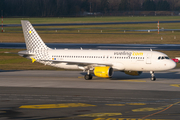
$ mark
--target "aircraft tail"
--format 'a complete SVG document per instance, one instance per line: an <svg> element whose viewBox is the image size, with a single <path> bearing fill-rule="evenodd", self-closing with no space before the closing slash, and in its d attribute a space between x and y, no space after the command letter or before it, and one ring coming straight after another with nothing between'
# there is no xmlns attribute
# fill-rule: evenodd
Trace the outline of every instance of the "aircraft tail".
<svg viewBox="0 0 180 120"><path fill-rule="evenodd" d="M39 50L47 50L51 48L48 48L42 40L41 38L36 31L29 21L25 20L21 20L22 27L24 35L26 45L27 51L31 51L31 52Z"/></svg>
<svg viewBox="0 0 180 120"><path fill-rule="evenodd" d="M22 51L18 52L19 55L27 58L32 60L32 62L36 62L35 61L45 64L50 64L47 62L41 61L44 60L50 60L50 57L48 53L48 49L49 50L51 49L45 45L45 44L40 37L34 28L29 21L25 20L22 20L21 22L24 35L27 51Z"/></svg>

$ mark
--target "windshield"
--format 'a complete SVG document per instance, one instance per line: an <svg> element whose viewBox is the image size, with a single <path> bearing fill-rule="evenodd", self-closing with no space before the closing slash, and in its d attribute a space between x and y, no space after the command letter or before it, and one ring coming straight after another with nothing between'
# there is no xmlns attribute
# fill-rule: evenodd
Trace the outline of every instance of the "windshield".
<svg viewBox="0 0 180 120"><path fill-rule="evenodd" d="M171 59L167 56L160 56L159 55L158 60L169 59Z"/></svg>

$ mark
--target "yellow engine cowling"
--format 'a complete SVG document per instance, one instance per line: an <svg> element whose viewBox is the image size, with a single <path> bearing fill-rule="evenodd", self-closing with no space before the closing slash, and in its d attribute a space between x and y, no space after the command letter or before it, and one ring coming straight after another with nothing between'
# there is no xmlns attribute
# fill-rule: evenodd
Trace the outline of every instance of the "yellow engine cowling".
<svg viewBox="0 0 180 120"><path fill-rule="evenodd" d="M112 76L113 72L113 68L112 68L109 66L98 66L100 67L95 67L94 71L94 75L98 77L108 78Z"/></svg>
<svg viewBox="0 0 180 120"><path fill-rule="evenodd" d="M139 71L124 71L124 73L130 75L134 76L138 76L143 72Z"/></svg>

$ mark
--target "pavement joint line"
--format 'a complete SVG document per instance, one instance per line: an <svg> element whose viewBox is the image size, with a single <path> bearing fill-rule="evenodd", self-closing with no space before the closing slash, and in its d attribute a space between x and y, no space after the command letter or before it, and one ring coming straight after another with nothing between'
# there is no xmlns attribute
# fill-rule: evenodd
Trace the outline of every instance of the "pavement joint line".
<svg viewBox="0 0 180 120"><path fill-rule="evenodd" d="M77 98L81 97L82 98L94 98L94 96L68 96L54 95L33 95L19 94L0 94L0 98L2 96L9 96L7 97L12 96L25 96L23 97L29 96L34 97L32 96L39 97L60 97L63 98L61 97L69 98L76 97ZM160 100L158 101L162 100L160 101L164 100L162 101L166 100L164 101L173 100L180 100L180 98L174 99L163 99L149 98L133 98L119 97L98 97L98 96L95 98L109 99L126 99L141 100Z"/></svg>
<svg viewBox="0 0 180 120"><path fill-rule="evenodd" d="M99 117L92 120L173 120L171 119L148 119L134 118L105 118Z"/></svg>
<svg viewBox="0 0 180 120"><path fill-rule="evenodd" d="M7 100L5 99L12 100L21 100L16 97L15 98L11 97L12 98L7 97L9 98L0 98L3 100ZM157 102L159 103L159 101L153 101L149 102L145 102L147 105L147 103L149 104L152 103L150 104ZM25 97L25 99L29 99L36 100L36 99L27 97ZM66 99L62 98L64 99L55 100L58 101L63 101ZM85 100L88 101L96 100L98 99L91 99L89 100ZM43 100L44 99L45 101L45 99L41 97L41 98L38 99L39 100ZM78 98L78 101L80 99L82 101L84 99ZM48 99L47 100L53 100L50 98ZM109 100L105 100L108 101L113 101L111 100L107 99ZM115 101L119 101L117 100L112 100ZM101 101L103 100L98 100L100 101ZM23 97L22 99L24 99ZM68 101L70 101L69 99ZM162 102L164 102L163 100ZM123 101L122 103L124 103ZM126 103L128 103L127 101ZM71 98L71 100L72 100L72 99ZM76 100L77 100L77 99L76 98ZM172 101L172 100L171 99L171 101ZM176 99L176 101L177 101L177 100Z"/></svg>
<svg viewBox="0 0 180 120"><path fill-rule="evenodd" d="M111 106L120 106L133 105L135 106L136 104L136 106L141 105L148 105L145 103L127 103L123 104L106 104L104 105Z"/></svg>
<svg viewBox="0 0 180 120"><path fill-rule="evenodd" d="M119 81L132 82L148 82L145 80L119 80Z"/></svg>
<svg viewBox="0 0 180 120"><path fill-rule="evenodd" d="M57 100L49 99L45 100L41 99L0 99L3 100L30 100L43 101L54 101L67 102L93 102L89 100ZM112 104L112 101L93 101L95 103L101 103L104 102L102 103L107 103L111 102ZM147 104L152 104L156 105L157 104L161 104L159 103L149 103ZM114 101L113 103L115 103Z"/></svg>
<svg viewBox="0 0 180 120"><path fill-rule="evenodd" d="M121 81L134 82L148 82L145 80L133 80L129 79L131 80L119 80L117 81ZM78 76L78 78L84 78L84 76ZM95 78L99 78L97 77L92 77Z"/></svg>

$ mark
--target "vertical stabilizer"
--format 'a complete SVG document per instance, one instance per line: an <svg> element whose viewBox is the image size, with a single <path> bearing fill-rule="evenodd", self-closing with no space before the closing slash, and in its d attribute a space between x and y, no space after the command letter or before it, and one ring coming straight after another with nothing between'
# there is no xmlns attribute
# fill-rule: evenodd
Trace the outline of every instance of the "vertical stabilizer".
<svg viewBox="0 0 180 120"><path fill-rule="evenodd" d="M26 46L26 47L28 51L33 51L31 52L38 50L45 50L49 49L42 40L34 28L29 21L25 20L22 20L21 22L24 35Z"/></svg>

